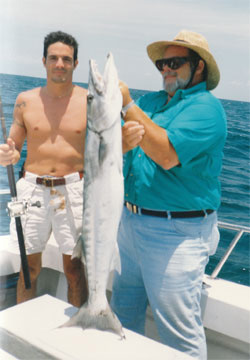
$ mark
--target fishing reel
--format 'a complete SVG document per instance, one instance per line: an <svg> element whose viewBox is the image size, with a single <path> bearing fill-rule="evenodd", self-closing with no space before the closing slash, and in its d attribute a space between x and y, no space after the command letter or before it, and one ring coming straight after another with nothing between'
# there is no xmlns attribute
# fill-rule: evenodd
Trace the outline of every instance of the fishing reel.
<svg viewBox="0 0 250 360"><path fill-rule="evenodd" d="M12 199L12 201L7 203L7 210L10 217L19 217L24 214L27 210L28 206L28 204L26 201L22 200L23 201L19 201L16 199Z"/></svg>
<svg viewBox="0 0 250 360"><path fill-rule="evenodd" d="M24 214L25 214L29 206L35 206L39 208L41 207L41 205L40 201L38 201L32 204L30 202L23 200L17 200L16 198L12 198L12 201L7 203L7 210L10 217L19 217Z"/></svg>

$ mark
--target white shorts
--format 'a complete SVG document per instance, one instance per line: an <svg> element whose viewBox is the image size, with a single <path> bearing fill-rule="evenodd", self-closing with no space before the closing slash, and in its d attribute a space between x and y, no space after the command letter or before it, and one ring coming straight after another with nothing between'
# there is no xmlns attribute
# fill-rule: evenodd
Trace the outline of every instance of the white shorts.
<svg viewBox="0 0 250 360"><path fill-rule="evenodd" d="M59 250L64 254L71 255L75 245L82 231L82 216L83 194L83 179L80 179L79 173L74 173L64 176L67 185L62 185L51 187L46 187L43 185L37 185L36 182L37 175L32 173L26 172L25 177L17 181L17 190L18 200L24 200L28 202L28 207L27 211L21 218L25 241L25 245L27 254L32 254L42 252L45 248L51 234L53 232L54 237L59 246ZM12 238L17 238L15 219L11 218L10 233ZM34 206L38 202L39 206Z"/></svg>

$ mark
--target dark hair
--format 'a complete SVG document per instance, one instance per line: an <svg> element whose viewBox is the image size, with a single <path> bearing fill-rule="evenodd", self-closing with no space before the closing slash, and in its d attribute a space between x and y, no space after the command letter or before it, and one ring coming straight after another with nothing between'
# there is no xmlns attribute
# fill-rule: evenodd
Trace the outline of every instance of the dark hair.
<svg viewBox="0 0 250 360"><path fill-rule="evenodd" d="M47 51L49 46L57 42L62 42L62 43L70 46L73 47L74 51L74 63L77 59L78 51L78 44L74 37L73 37L70 35L61 31L55 31L57 32L52 32L47 35L44 40L44 48L43 55L46 60L47 55Z"/></svg>
<svg viewBox="0 0 250 360"><path fill-rule="evenodd" d="M189 51L189 55L191 58L190 64L191 68L191 71L195 72L196 69L200 60L202 60L204 63L204 67L202 75L203 77L203 81L207 80L207 66L205 60L202 59L199 54L194 51L190 49L188 49Z"/></svg>

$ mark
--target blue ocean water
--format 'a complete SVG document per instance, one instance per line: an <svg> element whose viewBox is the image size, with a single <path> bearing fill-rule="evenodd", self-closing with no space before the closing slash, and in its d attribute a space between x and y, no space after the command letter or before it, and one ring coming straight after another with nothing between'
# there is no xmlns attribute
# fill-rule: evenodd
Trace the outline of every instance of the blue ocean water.
<svg viewBox="0 0 250 360"><path fill-rule="evenodd" d="M223 170L220 177L222 189L222 194L221 205L218 213L218 217L220 221L247 226L250 227L249 214L250 216L249 189L250 185L249 174L250 114L250 103L230 100L221 100L223 106L226 112L228 120L228 135L224 150ZM13 109L16 97L21 92L36 87L45 85L46 81L45 79L4 74L0 74L0 95L1 95L7 130L11 127ZM230 256L219 275L221 278L247 285L250 284L249 234L245 234L241 239ZM220 230L221 234L221 238L218 249L215 255L211 257L206 269L207 275L211 273L235 235L235 233L229 230ZM6 214L6 202L9 201L9 195L2 195L0 198L0 235L8 234L9 218ZM6 169L0 166L0 189L8 189L8 181ZM21 160L18 164L14 166L16 179L18 179L18 173L26 157L26 144L24 144ZM132 98L136 99L148 91L131 89ZM81 86L87 88L87 83L76 83ZM0 130L0 142L3 142L2 134Z"/></svg>

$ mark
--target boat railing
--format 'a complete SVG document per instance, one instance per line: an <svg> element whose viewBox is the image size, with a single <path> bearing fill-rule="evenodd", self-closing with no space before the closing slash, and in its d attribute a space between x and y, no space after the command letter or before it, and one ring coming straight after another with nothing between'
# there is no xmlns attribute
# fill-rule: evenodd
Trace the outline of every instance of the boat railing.
<svg viewBox="0 0 250 360"><path fill-rule="evenodd" d="M224 254L215 268L210 276L214 280L218 275L227 260L232 252L236 245L245 233L250 233L250 227L229 223L218 221L218 227L222 229L226 229L234 231L234 234L236 231L236 234L226 250ZM8 189L0 189L0 195L6 195L11 193Z"/></svg>
<svg viewBox="0 0 250 360"><path fill-rule="evenodd" d="M224 229L228 229L233 231L237 233L236 234L226 250L225 253L215 268L210 276L213 280L217 277L223 266L232 252L236 245L239 241L245 232L246 233L250 233L250 227L239 225L218 221L218 227Z"/></svg>

